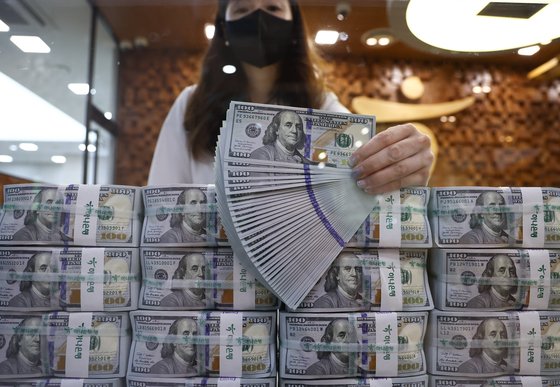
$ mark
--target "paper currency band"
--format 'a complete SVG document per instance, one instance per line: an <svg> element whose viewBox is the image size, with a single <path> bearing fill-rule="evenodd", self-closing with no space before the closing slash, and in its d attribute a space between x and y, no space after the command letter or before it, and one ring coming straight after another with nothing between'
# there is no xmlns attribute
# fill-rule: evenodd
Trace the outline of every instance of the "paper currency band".
<svg viewBox="0 0 560 387"><path fill-rule="evenodd" d="M105 220L113 219L116 213L118 214L117 219L134 219L140 217L141 210L137 208L129 209L117 208L110 206L93 206L89 208L78 207L74 204L68 202L63 204L43 204L37 203L32 206L16 203L6 203L2 208L5 212L14 211L36 211L40 210L73 215L77 214L82 215L87 214L96 214L100 219Z"/></svg>
<svg viewBox="0 0 560 387"><path fill-rule="evenodd" d="M539 278L508 278L486 277L469 277L467 278L461 275L441 274L436 274L431 277L439 282L448 284L469 285L479 284L482 285L513 285L530 287L531 286L537 286L545 288L560 287L560 277L552 278L550 280L550 285L546 285L541 283Z"/></svg>
<svg viewBox="0 0 560 387"><path fill-rule="evenodd" d="M197 205L172 205L168 206L158 205L151 205L146 207L144 213L145 216L153 216L171 214L199 213L201 212L208 213L217 213L218 209L216 204L201 204Z"/></svg>
<svg viewBox="0 0 560 387"><path fill-rule="evenodd" d="M13 281L50 282L90 282L110 284L110 283L123 282L127 283L132 282L139 282L141 275L132 273L116 274L89 274L85 275L77 273L30 273L10 271L0 271L0 280Z"/></svg>
<svg viewBox="0 0 560 387"><path fill-rule="evenodd" d="M256 283L249 283L246 281L218 280L195 280L181 279L163 280L144 278L142 281L143 284L161 289L197 288L204 289L236 289L242 286L246 286L250 287L256 285Z"/></svg>
<svg viewBox="0 0 560 387"><path fill-rule="evenodd" d="M337 232L330 223L321 209L318 203L313 190L311 183L311 178L309 172L309 165L304 163L304 169L306 188L307 193L313 207L317 215L325 227L341 247L345 247L345 242L341 236Z"/></svg>
<svg viewBox="0 0 560 387"><path fill-rule="evenodd" d="M132 336L135 341L140 342L164 344L163 343L177 344L214 345L219 345L250 346L270 345L276 343L276 337L264 336L253 336L249 337L245 336L234 337L232 341L232 336L224 335L208 336L204 335L182 336L177 335L159 334L156 333L152 334L136 332Z"/></svg>
<svg viewBox="0 0 560 387"><path fill-rule="evenodd" d="M315 342L309 342L298 340L280 340L280 348L305 351L310 352L341 352L372 353L404 353L422 351L423 347L423 342L413 343L392 343L380 345L373 343L337 343Z"/></svg>

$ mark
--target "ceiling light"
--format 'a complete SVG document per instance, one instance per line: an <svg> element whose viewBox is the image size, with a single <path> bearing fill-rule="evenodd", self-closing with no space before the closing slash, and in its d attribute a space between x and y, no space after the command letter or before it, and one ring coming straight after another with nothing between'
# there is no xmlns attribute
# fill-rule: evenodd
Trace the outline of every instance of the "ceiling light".
<svg viewBox="0 0 560 387"><path fill-rule="evenodd" d="M540 1L541 9L534 12L517 12L517 10L534 6L535 1L517 0L500 1L498 14L481 12L489 5L489 0L405 0L390 2L388 13L390 25L399 38L417 48L433 51L447 50L457 53L506 51L533 45L560 37L560 25L557 21L560 13L560 1ZM446 15L435 19L434 15Z"/></svg>
<svg viewBox="0 0 560 387"><path fill-rule="evenodd" d="M223 65L222 71L226 74L232 74L236 72L236 67L232 65L225 65L224 67Z"/></svg>
<svg viewBox="0 0 560 387"><path fill-rule="evenodd" d="M473 93L478 94L482 93L482 87L479 85L477 85L472 88Z"/></svg>
<svg viewBox="0 0 560 387"><path fill-rule="evenodd" d="M491 89L492 88L488 85L485 85L481 87L481 91L484 93L490 93Z"/></svg>
<svg viewBox="0 0 560 387"><path fill-rule="evenodd" d="M0 19L0 32L8 32L10 29L10 27Z"/></svg>
<svg viewBox="0 0 560 387"><path fill-rule="evenodd" d="M321 45L331 45L335 44L338 40L339 34L339 32L334 30L319 30L316 34L315 39L315 43Z"/></svg>
<svg viewBox="0 0 560 387"><path fill-rule="evenodd" d="M24 151L28 151L33 152L38 150L38 146L36 144L32 143L20 143L19 146L20 149Z"/></svg>
<svg viewBox="0 0 560 387"><path fill-rule="evenodd" d="M16 151L18 150L18 146L14 144L12 144L9 146L9 150L12 151Z"/></svg>
<svg viewBox="0 0 560 387"><path fill-rule="evenodd" d="M112 113L110 112L106 112L105 111L104 116L107 120L111 120L113 117Z"/></svg>
<svg viewBox="0 0 560 387"><path fill-rule="evenodd" d="M54 155L52 156L51 157L51 161L56 164L62 164L66 163L67 160L65 156L59 155Z"/></svg>
<svg viewBox="0 0 560 387"><path fill-rule="evenodd" d="M536 45L527 47L520 48L517 52L518 54L524 56L531 56L540 51L540 46Z"/></svg>
<svg viewBox="0 0 560 387"><path fill-rule="evenodd" d="M90 92L88 83L69 83L67 86L71 91L77 95L86 95Z"/></svg>
<svg viewBox="0 0 560 387"><path fill-rule="evenodd" d="M204 26L204 32L207 39L210 40L214 37L215 31L215 26L212 24L206 23Z"/></svg>
<svg viewBox="0 0 560 387"><path fill-rule="evenodd" d="M390 31L386 29L372 29L374 30L369 30L363 33L361 37L361 42L370 47L379 46L387 46L394 42L395 39Z"/></svg>
<svg viewBox="0 0 560 387"><path fill-rule="evenodd" d="M95 145L93 144L88 144L87 148L88 152L93 153L94 151L95 153L97 149Z"/></svg>
<svg viewBox="0 0 560 387"><path fill-rule="evenodd" d="M9 155L0 155L0 163L9 163L13 162L13 157Z"/></svg>
<svg viewBox="0 0 560 387"><path fill-rule="evenodd" d="M38 36L26 36L14 35L10 37L10 41L14 44L21 50L26 53L48 53L51 51L49 46Z"/></svg>

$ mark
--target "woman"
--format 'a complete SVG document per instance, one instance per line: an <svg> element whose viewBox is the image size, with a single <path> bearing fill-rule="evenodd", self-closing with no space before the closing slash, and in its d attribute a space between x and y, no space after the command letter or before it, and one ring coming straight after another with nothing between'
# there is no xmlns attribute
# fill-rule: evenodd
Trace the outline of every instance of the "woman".
<svg viewBox="0 0 560 387"><path fill-rule="evenodd" d="M148 184L210 183L214 181L213 156L219 130L231 100L245 101L305 107L340 112L348 112L332 92L327 92L322 78L313 62L299 8L295 0L220 0L215 22L216 32L204 60L199 84L185 89L174 103L163 125L153 158ZM409 124L392 127L381 133L354 153L350 161L359 187L372 194L394 190L403 186L426 185L430 168L433 161L429 139ZM230 75L223 73L222 68L226 65L234 65L238 71Z"/></svg>

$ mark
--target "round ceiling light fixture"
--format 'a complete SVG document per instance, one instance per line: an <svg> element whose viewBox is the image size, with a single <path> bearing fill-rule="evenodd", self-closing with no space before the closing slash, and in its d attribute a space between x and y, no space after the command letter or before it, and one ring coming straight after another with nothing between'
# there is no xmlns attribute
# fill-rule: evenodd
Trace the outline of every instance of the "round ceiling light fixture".
<svg viewBox="0 0 560 387"><path fill-rule="evenodd" d="M482 0L388 0L388 18L392 29L400 40L416 48L431 52L460 54L475 53L492 53L515 50L522 47L535 45L546 41L560 38L560 25L557 21L560 10L560 1L548 1L508 0L509 2Z"/></svg>

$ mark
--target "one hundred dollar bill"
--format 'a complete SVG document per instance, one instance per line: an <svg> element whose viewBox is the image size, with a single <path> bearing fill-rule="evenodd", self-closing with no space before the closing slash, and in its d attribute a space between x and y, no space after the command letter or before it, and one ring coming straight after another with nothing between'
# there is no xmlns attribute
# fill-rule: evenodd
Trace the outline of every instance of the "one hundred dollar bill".
<svg viewBox="0 0 560 387"><path fill-rule="evenodd" d="M280 313L280 377L292 379L329 379L339 377L354 377L359 376L376 377L411 376L425 374L426 368L423 345L428 313L424 312L372 313L306 314Z"/></svg>
<svg viewBox="0 0 560 387"><path fill-rule="evenodd" d="M42 317L45 329L47 346L43 351L43 356L48 359L49 373L55 376L80 378L95 377L105 378L118 377L124 377L126 373L128 354L131 342L130 331L130 322L128 313L76 312L72 313L62 312L54 312Z"/></svg>
<svg viewBox="0 0 560 387"><path fill-rule="evenodd" d="M215 190L214 185L185 184L169 186L151 186L142 188L145 206L145 215L141 245L146 246L207 246L228 245L227 238L217 210Z"/></svg>
<svg viewBox="0 0 560 387"><path fill-rule="evenodd" d="M221 158L233 167L239 165L244 167L249 165L274 166L278 173L282 173L282 168L303 170L305 165L310 166L344 168L349 169L348 160L352 153L360 146L366 143L375 133L375 118L371 116L349 114L282 106L243 103L233 101L228 111L227 126L223 132L226 137L221 139L223 150ZM233 192L241 192L259 186L241 176L231 176L231 172L226 172L224 184ZM279 133L279 123L282 119L291 121L291 130ZM266 185L270 185L271 169L263 168ZM236 179L231 182L230 177Z"/></svg>
<svg viewBox="0 0 560 387"><path fill-rule="evenodd" d="M167 378L193 376L248 377L270 377L276 373L276 312L206 312L184 311L136 311L131 313L134 340L131 347L128 372L128 376Z"/></svg>
<svg viewBox="0 0 560 387"><path fill-rule="evenodd" d="M433 308L433 304L427 278L427 249L369 249L365 250L353 249L345 249L339 255L320 281L311 291L295 311L312 312L367 311L406 311L429 310Z"/></svg>
<svg viewBox="0 0 560 387"><path fill-rule="evenodd" d="M98 379L78 379L66 378L62 379L58 378L50 378L46 379L0 380L0 386L5 387L83 387L124 387L126 384L124 380L120 378Z"/></svg>
<svg viewBox="0 0 560 387"><path fill-rule="evenodd" d="M560 250L536 249L433 249L430 267L435 304L439 310L515 310L519 309L540 310L560 310Z"/></svg>
<svg viewBox="0 0 560 387"><path fill-rule="evenodd" d="M298 379L280 379L280 387L296 387L319 386L355 387L363 386L376 387L428 387L428 375L421 375L417 376L394 378L355 378L333 379L312 380Z"/></svg>
<svg viewBox="0 0 560 387"><path fill-rule="evenodd" d="M276 378L234 378L230 377L218 378L204 378L200 377L180 378L168 378L164 379L160 378L151 378L132 376L127 377L128 387L276 387Z"/></svg>
<svg viewBox="0 0 560 387"><path fill-rule="evenodd" d="M142 224L141 207L141 190L137 187L110 185L74 185L64 186L33 184L4 185L4 205L0 220L0 243L12 245L67 245L90 246L138 246Z"/></svg>
<svg viewBox="0 0 560 387"><path fill-rule="evenodd" d="M138 248L119 248L69 247L65 248L38 246L36 247L0 247L0 310L23 311L45 311L54 310L87 311L119 311L137 309L140 284L140 270Z"/></svg>
<svg viewBox="0 0 560 387"><path fill-rule="evenodd" d="M279 306L279 301L272 293L257 281L251 271L241 264L231 249L225 248L214 249L210 248L161 248L143 247L141 251L143 270L143 283L140 296L141 309L171 310L186 310L207 309L230 310L273 310Z"/></svg>
<svg viewBox="0 0 560 387"><path fill-rule="evenodd" d="M48 375L48 360L46 363L41 354L46 342L44 332L42 328L42 315L30 313L10 313L4 312L0 314L0 336L3 344L0 348L0 380L42 377Z"/></svg>
<svg viewBox="0 0 560 387"><path fill-rule="evenodd" d="M490 377L515 374L520 375L558 375L560 371L560 312L537 311L509 312L471 312L467 314L459 312L447 312L432 310L426 345L428 372L435 375L444 375L467 377L479 376Z"/></svg>
<svg viewBox="0 0 560 387"><path fill-rule="evenodd" d="M387 202L378 204L346 245L350 247L410 247L419 248L432 246L432 237L428 215L428 206L430 194L430 188L426 187L400 188L400 202L390 207L381 205ZM380 224L386 225L389 215L398 218L393 231L386 228L380 228ZM379 195L380 201L386 199L386 195ZM389 213L388 209L393 210L394 214Z"/></svg>
<svg viewBox="0 0 560 387"><path fill-rule="evenodd" d="M560 376L522 376L512 375L501 377L492 378L476 377L461 377L440 376L430 375L430 387L486 387L548 387L560 385Z"/></svg>
<svg viewBox="0 0 560 387"><path fill-rule="evenodd" d="M434 242L441 247L485 247L506 247L510 246L532 248L552 248L560 246L560 188L522 187L503 188L487 187L447 187L433 189L430 205Z"/></svg>

